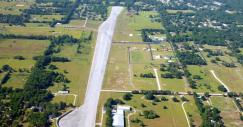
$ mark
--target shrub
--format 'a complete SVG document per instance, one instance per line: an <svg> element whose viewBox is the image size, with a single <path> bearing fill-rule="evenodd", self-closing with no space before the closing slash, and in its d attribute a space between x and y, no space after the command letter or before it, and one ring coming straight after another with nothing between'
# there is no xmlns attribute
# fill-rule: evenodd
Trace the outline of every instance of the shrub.
<svg viewBox="0 0 243 127"><path fill-rule="evenodd" d="M14 59L23 60L24 60L26 59L22 56L18 56L20 55L16 56L15 55Z"/></svg>
<svg viewBox="0 0 243 127"><path fill-rule="evenodd" d="M159 117L153 110L145 110L144 112L143 110L144 117L147 119L153 119Z"/></svg>
<svg viewBox="0 0 243 127"><path fill-rule="evenodd" d="M126 93L123 97L123 99L129 101L127 100L131 100L133 95L130 93Z"/></svg>

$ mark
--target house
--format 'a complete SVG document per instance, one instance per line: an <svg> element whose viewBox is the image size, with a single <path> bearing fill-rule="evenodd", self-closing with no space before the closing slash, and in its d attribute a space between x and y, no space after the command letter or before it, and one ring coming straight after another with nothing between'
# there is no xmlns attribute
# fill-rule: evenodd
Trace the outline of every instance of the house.
<svg viewBox="0 0 243 127"><path fill-rule="evenodd" d="M112 112L113 116L112 118L113 120L112 126L115 127L125 127L125 117L124 112L126 111L130 111L131 107L130 109L130 106L124 106L118 105L117 108L116 112L115 110Z"/></svg>

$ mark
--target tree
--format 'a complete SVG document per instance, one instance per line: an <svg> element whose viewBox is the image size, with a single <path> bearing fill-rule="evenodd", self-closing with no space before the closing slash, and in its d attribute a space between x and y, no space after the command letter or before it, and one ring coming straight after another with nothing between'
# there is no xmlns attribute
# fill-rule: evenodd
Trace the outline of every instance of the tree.
<svg viewBox="0 0 243 127"><path fill-rule="evenodd" d="M146 110L142 112L144 113L143 114L146 119L153 119L159 117L153 110Z"/></svg>
<svg viewBox="0 0 243 127"><path fill-rule="evenodd" d="M148 100L152 100L156 97L150 92L149 92L145 94L145 98Z"/></svg>
<svg viewBox="0 0 243 127"><path fill-rule="evenodd" d="M161 99L161 101L168 101L168 99L166 97L162 96Z"/></svg>
<svg viewBox="0 0 243 127"><path fill-rule="evenodd" d="M24 60L26 59L22 56L18 55L19 56L15 56L14 59L20 60Z"/></svg>
<svg viewBox="0 0 243 127"><path fill-rule="evenodd" d="M126 93L123 97L123 99L129 101L127 100L131 100L133 95L130 93Z"/></svg>
<svg viewBox="0 0 243 127"><path fill-rule="evenodd" d="M171 99L175 102L181 102L175 97L174 97Z"/></svg>
<svg viewBox="0 0 243 127"><path fill-rule="evenodd" d="M219 90L223 92L227 92L227 89L223 86L225 85L220 85L218 86L218 90Z"/></svg>

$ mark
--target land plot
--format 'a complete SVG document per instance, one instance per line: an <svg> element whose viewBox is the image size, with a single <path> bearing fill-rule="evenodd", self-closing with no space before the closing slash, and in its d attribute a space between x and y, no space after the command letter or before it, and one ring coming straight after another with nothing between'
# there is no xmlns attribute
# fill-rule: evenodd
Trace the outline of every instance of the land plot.
<svg viewBox="0 0 243 127"><path fill-rule="evenodd" d="M170 9L166 10L167 12L172 14L179 13L194 13L194 11L192 10L168 10Z"/></svg>
<svg viewBox="0 0 243 127"><path fill-rule="evenodd" d="M128 105L132 107L136 110L136 113L130 116L130 120L138 118L140 120L147 126L153 127L162 126L171 127L176 126L185 127L189 126L187 124L186 118L181 106L182 102L173 102L170 95L165 97L170 100L169 101L161 102L154 102L154 105L151 101L145 100L143 95L133 95L132 100L129 101L125 101L121 97L125 94L120 93L116 93L102 92L101 95L98 108L99 111L97 117L97 122L100 122L102 108L106 100L111 97L115 99L119 99L123 100L125 103L125 105ZM201 122L199 113L192 98L193 97L185 97L190 101L184 105L187 113L191 115L193 122L195 125L199 125ZM160 117L153 119L145 119L144 116L140 115L144 110L153 110ZM133 123L129 121L132 127L139 127L139 123ZM105 119L103 119L103 126L105 123ZM145 107L140 106L144 103ZM127 114L126 117L126 125L127 123ZM157 98L161 98L161 96L157 96ZM167 109L162 108L167 106ZM104 118L106 118L105 115Z"/></svg>
<svg viewBox="0 0 243 127"><path fill-rule="evenodd" d="M234 104L232 99L227 97L211 97L212 105L218 108L221 112L220 114L223 119L224 122L226 127L239 127L243 126L243 122L240 119L239 113L237 109Z"/></svg>
<svg viewBox="0 0 243 127"><path fill-rule="evenodd" d="M44 21L49 21L56 20L60 20L65 16L61 15L31 15L31 17L30 21L41 21L39 22Z"/></svg>
<svg viewBox="0 0 243 127"><path fill-rule="evenodd" d="M149 17L150 15L154 16L155 15L159 15L155 12L151 11L140 12L139 15L136 15L131 13L126 10L124 10L120 15L118 18L116 28L113 39L113 41L123 41L138 42L142 42L141 34L141 30L144 29L162 29L162 27L160 23L152 21Z"/></svg>
<svg viewBox="0 0 243 127"><path fill-rule="evenodd" d="M7 59L13 58L13 57L18 55L22 56L27 59L32 59L33 56L36 56L41 55L48 46L50 42L47 40L39 40L21 39L2 39L4 40L0 40L0 57L3 58L9 58Z"/></svg>
<svg viewBox="0 0 243 127"><path fill-rule="evenodd" d="M72 44L66 44L60 47L61 51L60 53L54 55L62 57L66 57L70 59L72 61L63 63L61 62L53 62L50 64L56 65L58 69L57 68L57 72L59 72L65 75L65 77L69 79L70 81L71 82L66 84L71 94L75 94L77 95L76 106L80 106L83 102L84 97L88 80L89 72L92 60L92 54L94 43L94 41L92 41L92 43L88 45L85 46L85 50L87 50L89 51L81 54L78 54L77 51L78 45L76 44L70 45ZM60 90L62 90L64 84L62 84L58 83L60 84L55 84L55 85L49 88L53 93L57 92ZM62 99L53 99L56 101L60 100ZM67 99L68 103L70 102L70 99Z"/></svg>
<svg viewBox="0 0 243 127"><path fill-rule="evenodd" d="M126 90L131 89L131 85L129 85L129 79L130 81L129 74L129 63L128 45L112 44L112 46L110 52L107 68L103 84L103 89L109 89Z"/></svg>
<svg viewBox="0 0 243 127"><path fill-rule="evenodd" d="M23 10L29 8L30 5L34 3L30 1L0 1L0 13L3 14L7 14L20 15Z"/></svg>
<svg viewBox="0 0 243 127"><path fill-rule="evenodd" d="M194 91L199 92L217 92L217 93L221 91L218 90L218 86L221 85L213 76L210 71L210 67L209 69L208 66L202 66L192 65L188 65L187 67L188 71L192 74L192 77L196 76L200 76L200 79L195 79L198 85L196 90L195 88Z"/></svg>

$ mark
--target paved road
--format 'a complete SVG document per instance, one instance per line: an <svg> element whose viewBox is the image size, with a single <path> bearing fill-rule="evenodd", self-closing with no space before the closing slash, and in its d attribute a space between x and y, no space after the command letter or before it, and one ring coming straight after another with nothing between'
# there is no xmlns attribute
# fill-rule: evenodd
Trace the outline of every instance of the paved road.
<svg viewBox="0 0 243 127"><path fill-rule="evenodd" d="M115 28L117 16L119 15L122 10L122 7L119 7L115 6L117 7L112 7L112 10L110 15L108 19L104 22L103 22L99 28L98 33L94 55L88 82L84 103L82 106L76 109L72 112L66 116L61 119L59 123L60 127L95 127L96 116L98 103L103 80L106 68L106 65L108 60L109 52L111 47L112 39Z"/></svg>

